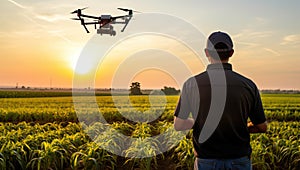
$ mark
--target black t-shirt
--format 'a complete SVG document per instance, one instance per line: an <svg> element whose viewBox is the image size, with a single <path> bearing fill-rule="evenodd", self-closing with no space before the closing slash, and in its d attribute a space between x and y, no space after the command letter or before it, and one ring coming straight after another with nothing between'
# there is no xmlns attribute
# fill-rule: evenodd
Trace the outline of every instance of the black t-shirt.
<svg viewBox="0 0 300 170"><path fill-rule="evenodd" d="M182 91L175 113L175 116L185 120L191 115L195 119L195 123L193 127L193 144L199 158L213 159L238 158L243 156L247 156L251 155L250 136L247 126L248 117L255 124L259 124L265 122L266 120L259 92L256 86L252 81L233 71L231 64L225 63L227 64L209 64L206 71L187 80L184 85Z"/></svg>

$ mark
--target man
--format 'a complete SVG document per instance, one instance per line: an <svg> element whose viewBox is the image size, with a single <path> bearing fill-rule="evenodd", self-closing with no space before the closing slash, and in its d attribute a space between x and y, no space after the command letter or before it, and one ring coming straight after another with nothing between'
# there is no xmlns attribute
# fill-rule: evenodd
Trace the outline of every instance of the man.
<svg viewBox="0 0 300 170"><path fill-rule="evenodd" d="M174 125L175 130L181 131L186 130L193 129L193 142L196 158L194 168L199 170L212 169L252 169L250 157L251 153L250 138L250 133L261 133L266 132L267 128L266 118L264 112L261 101L259 91L254 83L250 80L232 70L232 65L228 63L229 59L234 54L233 43L229 35L223 32L214 32L208 37L205 53L210 63L207 67L206 71L187 80L184 84L180 98L175 112ZM247 123L249 117L251 122Z"/></svg>

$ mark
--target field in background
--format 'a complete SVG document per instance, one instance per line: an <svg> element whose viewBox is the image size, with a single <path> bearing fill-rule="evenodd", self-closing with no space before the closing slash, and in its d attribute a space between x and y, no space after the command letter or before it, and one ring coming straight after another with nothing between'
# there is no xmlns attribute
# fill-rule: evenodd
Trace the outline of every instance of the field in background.
<svg viewBox="0 0 300 170"><path fill-rule="evenodd" d="M192 169L194 160L192 143L190 133L177 145L167 152L163 154L156 156L151 152L144 151L150 157L142 159L125 158L114 155L102 149L93 142L87 134L83 132L82 126L91 125L88 132L90 135L94 134L106 125L94 121L100 119L98 114L92 113L86 113L86 119L80 119L84 122L79 123L76 116L74 109L72 97L63 97L62 93L56 92L47 97L35 96L36 94L28 93L29 97L17 98L0 98L0 169L120 169ZM252 159L254 169L300 169L300 121L300 94L266 94L262 96L264 108L269 122L269 128L267 134L257 134L251 135L251 143L253 148ZM167 104L165 107L160 104L155 104L154 109L158 112L163 110L163 114L157 119L150 123L135 123L131 121L127 121L118 111L112 100L111 96L97 96L97 102L104 117L111 126L127 136L144 139L167 131L168 127L171 127L173 122L173 113L179 96L167 96ZM127 114L133 116L139 116L139 111L145 112L143 117L151 119L151 116L156 116L149 112L150 105L148 96L130 96L130 102L137 111ZM128 144L116 137L110 136L113 139L108 141L102 145L128 145L132 147L125 151L129 156L132 149L140 147L139 143L132 143ZM126 96L119 96L123 101ZM157 96L157 100L164 96Z"/></svg>

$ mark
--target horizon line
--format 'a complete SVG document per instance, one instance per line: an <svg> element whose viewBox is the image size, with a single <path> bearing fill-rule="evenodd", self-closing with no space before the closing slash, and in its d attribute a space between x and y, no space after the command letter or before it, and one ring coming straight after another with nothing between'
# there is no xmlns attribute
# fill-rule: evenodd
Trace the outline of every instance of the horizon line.
<svg viewBox="0 0 300 170"><path fill-rule="evenodd" d="M128 90L131 88L118 88L100 87L94 87L96 88L88 87L77 88L69 87L38 87L34 86L32 87L28 86L24 86L24 88L20 87L16 88L16 86L0 86L0 90L8 89L13 90L13 89L20 90L71 90L76 89L87 90L85 89L94 90L92 89L99 90ZM264 89L258 89L261 91L268 91L266 90L275 91L300 91L300 89L290 89L272 88L268 88ZM141 90L160 90L164 88L165 87L171 87L173 86L164 86L161 88L141 88ZM174 87L176 90L177 88ZM180 91L180 88L179 89Z"/></svg>

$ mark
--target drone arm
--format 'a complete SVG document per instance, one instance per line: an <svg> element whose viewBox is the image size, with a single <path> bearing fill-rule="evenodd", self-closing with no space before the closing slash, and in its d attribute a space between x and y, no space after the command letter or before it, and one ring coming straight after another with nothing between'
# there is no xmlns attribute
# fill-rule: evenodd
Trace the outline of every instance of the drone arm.
<svg viewBox="0 0 300 170"><path fill-rule="evenodd" d="M120 16L112 17L112 20L115 20L121 18L131 17L128 15L122 15L124 16Z"/></svg>
<svg viewBox="0 0 300 170"><path fill-rule="evenodd" d="M99 22L87 22L83 24L87 25L92 25L99 24Z"/></svg>
<svg viewBox="0 0 300 170"><path fill-rule="evenodd" d="M79 16L83 17L95 19L99 19L100 21L101 17L92 16L83 14L82 14Z"/></svg>

